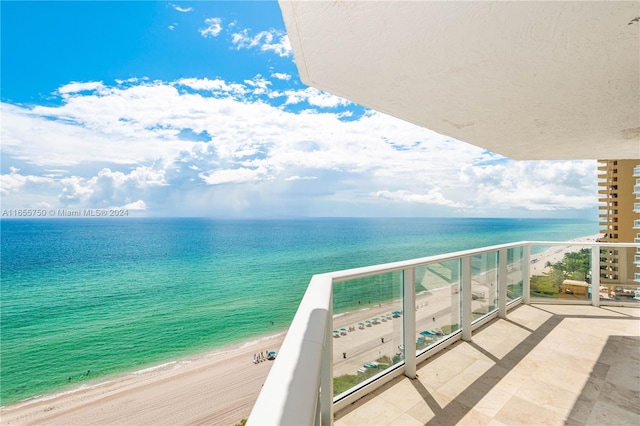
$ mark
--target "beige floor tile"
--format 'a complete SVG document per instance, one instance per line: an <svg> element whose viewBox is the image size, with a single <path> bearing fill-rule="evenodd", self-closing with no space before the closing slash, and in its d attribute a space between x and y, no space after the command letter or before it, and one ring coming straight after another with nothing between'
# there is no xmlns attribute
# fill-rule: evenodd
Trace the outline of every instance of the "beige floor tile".
<svg viewBox="0 0 640 426"><path fill-rule="evenodd" d="M499 411L494 418L503 423L509 425L522 425L526 426L537 425L562 425L564 418L555 412L546 408L539 404L535 403L513 396L507 403L502 410Z"/></svg>
<svg viewBox="0 0 640 426"><path fill-rule="evenodd" d="M498 388L493 388L480 400L471 408L486 415L493 419L497 414L511 398L513 394L505 392Z"/></svg>
<svg viewBox="0 0 640 426"><path fill-rule="evenodd" d="M580 368L572 369L568 369L557 367L553 365L549 365L548 367L539 369L535 376L538 386L541 387L549 386L552 388L556 387L566 392L572 393L576 393L584 387L590 375L589 372Z"/></svg>
<svg viewBox="0 0 640 426"><path fill-rule="evenodd" d="M424 386L424 387L430 391L435 391L441 386L453 379L457 375L461 372L453 366L441 367L443 366L428 366L421 368L418 372L418 379Z"/></svg>
<svg viewBox="0 0 640 426"><path fill-rule="evenodd" d="M473 358L481 360L491 361L491 358L488 357L480 351L470 344L466 342L462 342L457 345L454 349L458 352L466 355Z"/></svg>
<svg viewBox="0 0 640 426"><path fill-rule="evenodd" d="M473 410L468 411L464 417L456 424L461 425L474 425L483 426L488 424L493 418L481 412L471 409Z"/></svg>
<svg viewBox="0 0 640 426"><path fill-rule="evenodd" d="M403 414L388 425L393 426L422 426L425 424L412 416L406 413L403 413Z"/></svg>
<svg viewBox="0 0 640 426"><path fill-rule="evenodd" d="M552 314L532 306L523 305L509 312L508 319L513 322L529 329L535 330L543 324L550 318L553 316Z"/></svg>
<svg viewBox="0 0 640 426"><path fill-rule="evenodd" d="M379 397L392 404L402 411L406 411L417 403L422 400L422 397L416 388L412 384L408 378L396 384L392 387L379 394Z"/></svg>
<svg viewBox="0 0 640 426"><path fill-rule="evenodd" d="M503 378L499 383L499 388L507 393L512 395L517 394L521 387L525 385L530 382L530 374L522 374L520 370L516 371L512 371Z"/></svg>
<svg viewBox="0 0 640 426"><path fill-rule="evenodd" d="M455 366L455 369L460 371L464 370L476 362L478 358L465 353L467 351L462 349L470 345L466 344L466 343L458 346L448 353L447 354L447 363L451 366Z"/></svg>
<svg viewBox="0 0 640 426"><path fill-rule="evenodd" d="M592 425L618 425L623 426L636 425L640 425L640 415L626 410L622 410L616 406L599 400L595 404L588 421L587 424Z"/></svg>
<svg viewBox="0 0 640 426"><path fill-rule="evenodd" d="M392 404L380 398L376 398L369 401L357 409L341 418L341 420L345 426L380 425L384 426L388 425L403 414L403 411L396 407Z"/></svg>
<svg viewBox="0 0 640 426"><path fill-rule="evenodd" d="M416 419L423 424L425 424L434 418L436 414L434 412L428 405L425 401L421 401L416 404L408 410L407 409L407 414Z"/></svg>
<svg viewBox="0 0 640 426"><path fill-rule="evenodd" d="M579 397L579 388L575 391L571 392L563 388L550 384L546 384L538 382L532 382L522 387L517 394L517 397L539 405L553 411L566 418L569 414Z"/></svg>

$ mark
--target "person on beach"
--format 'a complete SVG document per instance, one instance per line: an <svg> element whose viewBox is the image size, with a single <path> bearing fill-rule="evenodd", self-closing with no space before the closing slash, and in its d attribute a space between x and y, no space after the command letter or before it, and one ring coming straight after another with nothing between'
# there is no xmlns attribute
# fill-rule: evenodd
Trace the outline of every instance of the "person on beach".
<svg viewBox="0 0 640 426"><path fill-rule="evenodd" d="M346 352L343 352L343 358L346 359Z"/></svg>
<svg viewBox="0 0 640 426"><path fill-rule="evenodd" d="M384 343L384 337L381 337L381 343Z"/></svg>

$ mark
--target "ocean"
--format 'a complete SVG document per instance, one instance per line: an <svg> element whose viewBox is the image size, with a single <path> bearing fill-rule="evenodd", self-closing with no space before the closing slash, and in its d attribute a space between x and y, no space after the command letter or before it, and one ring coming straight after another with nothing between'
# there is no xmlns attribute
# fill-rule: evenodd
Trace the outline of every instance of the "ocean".
<svg viewBox="0 0 640 426"><path fill-rule="evenodd" d="M97 219L70 218L66 219L0 220L1 240L0 329L0 406L45 394L56 392L121 373L133 371L287 330L312 274L523 240L567 240L598 233L598 222L574 220L440 218L328 218L285 220L222 220L187 218L131 218Z"/></svg>

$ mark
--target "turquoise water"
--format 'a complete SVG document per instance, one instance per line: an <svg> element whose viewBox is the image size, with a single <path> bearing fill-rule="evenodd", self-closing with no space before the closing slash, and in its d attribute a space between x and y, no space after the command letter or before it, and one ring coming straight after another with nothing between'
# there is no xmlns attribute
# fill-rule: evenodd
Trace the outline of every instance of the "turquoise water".
<svg viewBox="0 0 640 426"><path fill-rule="evenodd" d="M59 391L83 382L142 368L287 329L312 274L523 240L565 240L598 233L597 222L555 220L398 218L394 219L317 219L283 220L135 219L1 220L0 364L0 404L4 405L38 395Z"/></svg>

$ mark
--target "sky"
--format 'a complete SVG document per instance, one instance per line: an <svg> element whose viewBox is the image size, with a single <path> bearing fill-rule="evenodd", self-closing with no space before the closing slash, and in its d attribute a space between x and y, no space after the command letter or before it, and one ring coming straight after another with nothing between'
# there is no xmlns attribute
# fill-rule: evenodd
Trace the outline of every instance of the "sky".
<svg viewBox="0 0 640 426"><path fill-rule="evenodd" d="M133 216L159 216L236 218L345 217L496 217L597 219L597 167L595 161L516 161L366 108L301 83L277 1L109 2L4 1L0 2L1 26L0 192L2 209L125 209Z"/></svg>

